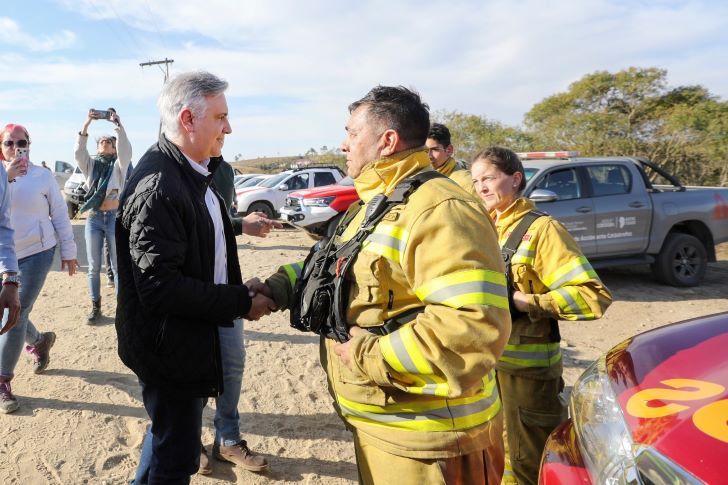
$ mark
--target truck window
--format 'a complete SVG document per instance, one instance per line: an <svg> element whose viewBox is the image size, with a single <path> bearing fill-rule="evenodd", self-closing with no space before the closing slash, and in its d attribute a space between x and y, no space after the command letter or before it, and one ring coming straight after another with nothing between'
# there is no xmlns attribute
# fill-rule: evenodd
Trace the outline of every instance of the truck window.
<svg viewBox="0 0 728 485"><path fill-rule="evenodd" d="M336 183L336 181L333 174L329 172L314 172L314 187L324 186L334 184Z"/></svg>
<svg viewBox="0 0 728 485"><path fill-rule="evenodd" d="M308 188L308 174L300 174L290 178L286 183L288 186L288 190L300 190Z"/></svg>
<svg viewBox="0 0 728 485"><path fill-rule="evenodd" d="M566 169L556 170L547 174L544 178L540 180L536 186L537 189L543 189L551 191L557 194L560 200L567 200L581 198L581 192L575 170L571 168Z"/></svg>
<svg viewBox="0 0 728 485"><path fill-rule="evenodd" d="M594 197L613 195L617 195L629 193L631 188L631 181L630 174L624 165L601 165L597 166L588 166L587 171L592 184Z"/></svg>

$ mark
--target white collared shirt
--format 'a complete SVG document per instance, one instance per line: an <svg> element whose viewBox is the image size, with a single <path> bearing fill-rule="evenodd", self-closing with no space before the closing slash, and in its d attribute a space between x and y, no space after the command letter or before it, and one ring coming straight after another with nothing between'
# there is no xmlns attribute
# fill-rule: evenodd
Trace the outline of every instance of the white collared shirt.
<svg viewBox="0 0 728 485"><path fill-rule="evenodd" d="M214 275L214 284L227 284L227 256L223 222L221 210L219 202L208 185L205 195L205 202L209 213L213 223L215 242ZM211 175L207 168L209 162L209 158L198 163L183 153L194 170L205 176Z"/></svg>

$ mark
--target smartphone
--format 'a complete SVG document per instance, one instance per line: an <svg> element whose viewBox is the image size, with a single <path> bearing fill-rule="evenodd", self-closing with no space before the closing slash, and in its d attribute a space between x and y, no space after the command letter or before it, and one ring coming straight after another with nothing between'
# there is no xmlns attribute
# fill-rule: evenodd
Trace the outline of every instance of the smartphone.
<svg viewBox="0 0 728 485"><path fill-rule="evenodd" d="M91 109L90 112L90 116L95 119L104 119L108 120L111 118L112 112L113 111L107 110L101 110Z"/></svg>
<svg viewBox="0 0 728 485"><path fill-rule="evenodd" d="M28 170L28 154L29 150L26 146L25 148L16 148L16 159L20 159L21 168L19 175L26 175Z"/></svg>

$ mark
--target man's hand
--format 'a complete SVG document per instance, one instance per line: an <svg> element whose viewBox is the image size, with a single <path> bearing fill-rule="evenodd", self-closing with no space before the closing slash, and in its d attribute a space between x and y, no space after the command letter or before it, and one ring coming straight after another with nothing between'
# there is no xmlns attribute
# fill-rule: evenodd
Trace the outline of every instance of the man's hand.
<svg viewBox="0 0 728 485"><path fill-rule="evenodd" d="M528 295L520 291L516 290L513 294L513 301L516 309L522 312L529 313L529 302Z"/></svg>
<svg viewBox="0 0 728 485"><path fill-rule="evenodd" d="M62 260L61 263L61 271L64 271L66 268L69 276L73 276L76 272L77 266L78 268L78 263L77 259L73 259L69 260Z"/></svg>
<svg viewBox="0 0 728 485"><path fill-rule="evenodd" d="M269 298L273 298L272 292L269 286L259 280L259 278L254 277L244 283L249 290L251 298L258 294L264 295Z"/></svg>
<svg viewBox="0 0 728 485"><path fill-rule="evenodd" d="M14 327L17 321L21 307L18 292L18 287L14 285L9 284L7 285L3 285L0 291L0 316L4 313L4 309L7 308L9 312L8 319L5 325L0 330L0 335L4 334L12 328Z"/></svg>
<svg viewBox="0 0 728 485"><path fill-rule="evenodd" d="M260 293L253 297L250 309L248 313L245 317L246 319L254 321L259 319L263 316L269 315L271 312L276 310L276 306L273 300Z"/></svg>
<svg viewBox="0 0 728 485"><path fill-rule="evenodd" d="M334 345L334 351L339 357L344 365L352 371L352 365L351 348L352 340L350 339L345 344L338 343ZM361 335L367 331L358 326L354 325L349 330L349 334L352 339L358 335Z"/></svg>
<svg viewBox="0 0 728 485"><path fill-rule="evenodd" d="M243 218L243 233L252 236L261 237L265 237L273 228L280 229L283 227L281 223L267 218L262 212L252 212Z"/></svg>

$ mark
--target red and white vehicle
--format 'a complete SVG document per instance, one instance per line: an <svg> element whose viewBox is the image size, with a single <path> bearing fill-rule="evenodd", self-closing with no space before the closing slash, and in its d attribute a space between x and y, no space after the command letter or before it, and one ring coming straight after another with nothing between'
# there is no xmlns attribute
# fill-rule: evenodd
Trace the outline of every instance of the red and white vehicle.
<svg viewBox="0 0 728 485"><path fill-rule="evenodd" d="M728 483L728 353L728 312L665 326L633 337L614 347L585 371L576 383L571 394L570 418L550 434L543 455L539 481L540 485L563 484L635 484L709 484Z"/></svg>
<svg viewBox="0 0 728 485"><path fill-rule="evenodd" d="M286 199L285 206L280 208L281 217L288 222L306 231L315 236L325 236L338 223L339 219L351 204L358 201L359 197L354 187L353 181L350 177L346 177L336 184L317 188L292 192Z"/></svg>

